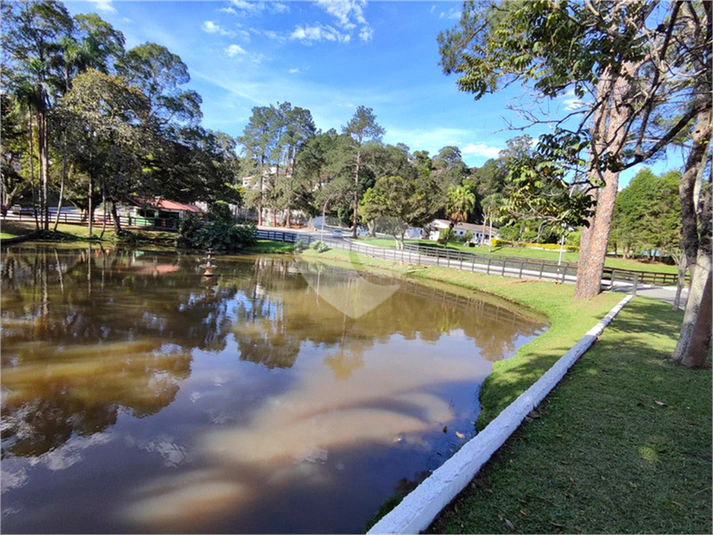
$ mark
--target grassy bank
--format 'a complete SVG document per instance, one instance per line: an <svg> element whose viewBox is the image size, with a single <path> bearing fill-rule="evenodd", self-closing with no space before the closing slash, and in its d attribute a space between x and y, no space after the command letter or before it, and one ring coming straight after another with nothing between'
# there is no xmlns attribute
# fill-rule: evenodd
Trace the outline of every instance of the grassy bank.
<svg viewBox="0 0 713 535"><path fill-rule="evenodd" d="M475 254L485 254L543 260L559 261L559 250L545 250L514 247L502 247L492 248L485 246L472 247L456 244L449 244L448 249L459 250ZM645 262L629 259L606 257L605 266L616 269L623 269L677 274L676 266L668 265L661 262ZM360 238L359 241L372 245L391 248L396 248L395 240L388 238ZM578 263L579 252L564 252L561 259L565 262ZM406 240L407 243L434 246L435 242L428 240Z"/></svg>
<svg viewBox="0 0 713 535"><path fill-rule="evenodd" d="M102 224L95 224L91 236L86 225L82 225L59 223L56 232L52 230L44 232L37 238L32 238L41 241L53 241L57 242L76 241L102 241L112 243L124 243L132 245L147 244L164 245L175 245L177 233L173 232L148 230L144 231L138 230L125 231L120 237L116 235L113 226L108 225L102 235ZM8 220L2 222L2 233L0 239L6 239L26 235L35 231L36 227L34 221L12 221ZM54 224L50 223L50 229L54 229Z"/></svg>
<svg viewBox="0 0 713 535"><path fill-rule="evenodd" d="M242 252L253 254L288 254L293 252L294 248L294 244L290 243L269 241L270 240L257 240L257 244L253 246L247 247Z"/></svg>
<svg viewBox="0 0 713 535"><path fill-rule="evenodd" d="M674 348L682 315L663 303L637 298L628 305L539 408L539 417L524 424L432 526L430 533L492 533L507 532L530 533L711 533L711 369L689 370L664 361Z"/></svg>

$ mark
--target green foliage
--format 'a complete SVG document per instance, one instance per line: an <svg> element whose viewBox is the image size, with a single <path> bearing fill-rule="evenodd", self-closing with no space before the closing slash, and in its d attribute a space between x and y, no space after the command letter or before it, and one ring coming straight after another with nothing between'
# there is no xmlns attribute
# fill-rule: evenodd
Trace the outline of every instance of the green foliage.
<svg viewBox="0 0 713 535"><path fill-rule="evenodd" d="M300 239L299 239L295 242L294 247L294 252L299 253L305 250L309 247L307 241Z"/></svg>
<svg viewBox="0 0 713 535"><path fill-rule="evenodd" d="M330 249L324 241L320 240L318 240L312 244L312 248L318 253L322 253L327 251Z"/></svg>
<svg viewBox="0 0 713 535"><path fill-rule="evenodd" d="M681 226L681 209L678 194L678 186L681 176L679 171L670 172L657 177L649 168L640 171L631 181L629 185L618 194L613 217L611 241L618 247L622 247L626 256L639 255L646 251L657 250L672 255L680 254Z"/></svg>
<svg viewBox="0 0 713 535"><path fill-rule="evenodd" d="M441 229L439 233L438 243L445 245L452 241L455 241L456 236L454 231L450 228Z"/></svg>
<svg viewBox="0 0 713 535"><path fill-rule="evenodd" d="M257 229L252 223L240 224L234 224L231 220L221 219L202 221L191 215L182 220L179 229L178 247L188 247L202 249L212 249L218 251L236 251L256 244Z"/></svg>

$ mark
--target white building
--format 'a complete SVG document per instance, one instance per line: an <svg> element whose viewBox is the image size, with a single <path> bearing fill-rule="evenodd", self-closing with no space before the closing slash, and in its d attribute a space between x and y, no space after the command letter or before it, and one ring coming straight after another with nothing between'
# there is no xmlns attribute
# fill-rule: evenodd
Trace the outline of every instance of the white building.
<svg viewBox="0 0 713 535"><path fill-rule="evenodd" d="M472 243L489 243L491 238L490 232L491 228L488 226L465 223L459 223L454 226L453 230L456 236L460 237L466 234L466 232L471 232L473 236ZM450 227L451 221L440 219L434 219L428 226L428 239L435 241L439 239L441 231ZM498 238L498 233L496 228L492 228L492 238Z"/></svg>

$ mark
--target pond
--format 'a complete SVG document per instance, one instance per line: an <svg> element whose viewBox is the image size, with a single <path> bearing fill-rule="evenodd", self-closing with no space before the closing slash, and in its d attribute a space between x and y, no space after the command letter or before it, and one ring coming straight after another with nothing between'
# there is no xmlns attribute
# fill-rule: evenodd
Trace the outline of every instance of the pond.
<svg viewBox="0 0 713 535"><path fill-rule="evenodd" d="M213 278L203 277L203 256L128 249L25 244L2 250L2 526L4 532L136 532L287 533L360 532L383 501L414 486L472 437L479 408L478 389L494 361L508 357L547 328L544 323L507 303L484 295L458 296L436 287L284 257L219 256Z"/></svg>

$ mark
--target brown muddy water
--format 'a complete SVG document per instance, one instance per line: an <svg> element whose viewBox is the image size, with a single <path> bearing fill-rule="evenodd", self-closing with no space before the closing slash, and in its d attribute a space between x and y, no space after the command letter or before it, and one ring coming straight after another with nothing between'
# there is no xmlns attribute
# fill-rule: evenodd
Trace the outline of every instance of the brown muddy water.
<svg viewBox="0 0 713 535"><path fill-rule="evenodd" d="M27 244L3 250L1 298L2 334L2 531L33 533L181 532L240 533L359 533L384 500L413 486L472 437L479 408L478 389L494 361L505 358L544 331L546 325L505 303L476 293L467 298L415 283L306 262L290 257L216 257L215 277L204 278L200 256L124 249L61 247Z"/></svg>

